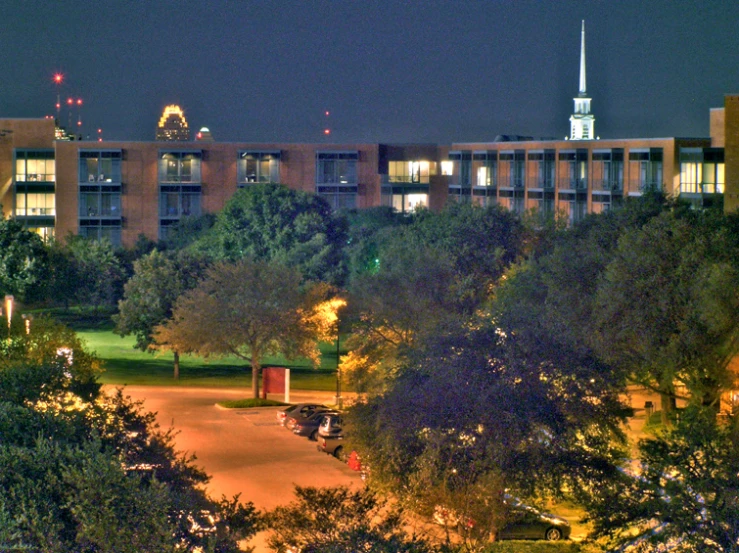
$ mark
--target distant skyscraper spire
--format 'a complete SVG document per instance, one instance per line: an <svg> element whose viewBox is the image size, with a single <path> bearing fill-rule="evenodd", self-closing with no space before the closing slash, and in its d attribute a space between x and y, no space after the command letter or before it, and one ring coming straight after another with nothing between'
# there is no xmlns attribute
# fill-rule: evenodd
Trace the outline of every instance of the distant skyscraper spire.
<svg viewBox="0 0 739 553"><path fill-rule="evenodd" d="M586 86L586 68L585 45L585 23L583 19L581 30L580 76L579 79L579 90L578 95L574 100L574 112L570 118L571 128L570 139L577 140L591 140L595 138L594 127L594 117L590 112L590 103L591 99L588 96Z"/></svg>

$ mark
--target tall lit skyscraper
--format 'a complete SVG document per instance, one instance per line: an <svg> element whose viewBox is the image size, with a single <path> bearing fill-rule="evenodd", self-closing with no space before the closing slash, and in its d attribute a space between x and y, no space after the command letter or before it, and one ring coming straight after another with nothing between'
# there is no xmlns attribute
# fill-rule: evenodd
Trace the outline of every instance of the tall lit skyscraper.
<svg viewBox="0 0 739 553"><path fill-rule="evenodd" d="M168 105L165 108L156 130L156 141L190 141L190 132L188 124L185 118L183 110L177 105Z"/></svg>

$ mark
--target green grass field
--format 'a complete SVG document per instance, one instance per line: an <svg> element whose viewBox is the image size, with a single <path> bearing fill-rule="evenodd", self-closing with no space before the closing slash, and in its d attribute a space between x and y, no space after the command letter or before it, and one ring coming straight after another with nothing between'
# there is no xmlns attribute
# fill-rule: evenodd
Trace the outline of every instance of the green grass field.
<svg viewBox="0 0 739 553"><path fill-rule="evenodd" d="M102 360L105 371L100 378L101 383L117 385L162 385L216 387L238 387L251 388L251 369L246 361L233 357L204 359L196 356L182 355L180 359L180 380L173 380L173 356L170 352L146 353L134 348L135 339L131 336L121 337L113 333L113 325L108 318L93 320L82 317L52 315L74 329L90 350ZM305 390L334 390L336 386L335 368L336 364L336 352L333 344L321 344L322 366L315 370L306 359L287 361L282 357L268 358L263 362L263 366L277 365L291 368L291 388Z"/></svg>

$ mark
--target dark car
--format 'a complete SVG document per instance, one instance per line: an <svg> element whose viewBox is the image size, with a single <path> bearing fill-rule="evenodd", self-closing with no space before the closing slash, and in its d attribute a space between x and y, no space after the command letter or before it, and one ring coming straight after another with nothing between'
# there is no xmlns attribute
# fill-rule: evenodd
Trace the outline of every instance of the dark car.
<svg viewBox="0 0 739 553"><path fill-rule="evenodd" d="M571 530L570 524L564 519L555 515L541 512L532 507L521 505L512 509L511 514L512 520L498 532L498 539L530 539L555 541L569 538Z"/></svg>
<svg viewBox="0 0 739 553"><path fill-rule="evenodd" d="M313 414L298 420L296 420L292 428L294 434L302 436L307 436L310 440L314 441L318 435L319 426L320 426L325 417L332 415L338 415L338 412L334 411L328 411L316 410Z"/></svg>
<svg viewBox="0 0 739 553"><path fill-rule="evenodd" d="M328 407L322 404L312 403L302 403L298 404L290 405L283 409L277 412L277 420L283 427L291 416L311 414L317 409L328 409Z"/></svg>
<svg viewBox="0 0 739 553"><path fill-rule="evenodd" d="M571 529L569 522L559 516L541 512L532 507L521 504L517 504L511 507L510 520L497 534L497 539L504 540L544 540L553 541L570 538ZM460 516L452 510L437 505L432 519L437 523L446 526L454 526L472 528L475 524L474 520L460 520Z"/></svg>

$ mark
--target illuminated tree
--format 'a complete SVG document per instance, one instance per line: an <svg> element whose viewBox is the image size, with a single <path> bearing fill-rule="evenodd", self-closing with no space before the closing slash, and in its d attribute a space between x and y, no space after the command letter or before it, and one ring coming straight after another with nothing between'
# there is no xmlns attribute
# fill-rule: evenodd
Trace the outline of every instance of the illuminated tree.
<svg viewBox="0 0 739 553"><path fill-rule="evenodd" d="M239 552L238 542L257 531L257 515L252 505L242 505L235 499L212 500L203 490L208 476L193 464L193 458L175 452L173 431L162 432L155 423L155 414L141 411L141 404L124 397L120 389L111 395L102 393L95 377L99 364L69 329L42 318L33 320L29 333L13 325L9 349L0 358L0 542L2 551L35 551L52 553L134 553L142 551L157 553L210 551Z"/></svg>
<svg viewBox="0 0 739 553"><path fill-rule="evenodd" d="M383 394L368 398L349 409L349 432L372 469L370 478L398 496L419 513L430 516L441 501L456 508L463 521L466 516L478 521L478 529L492 535L504 524L506 513L500 502L504 490L522 499L568 491L575 497L613 476L622 457L623 434L620 427L629 412L618 399L623 386L596 359L564 348L541 335L533 340L508 335L485 316L467 321L417 349ZM479 514L488 508L485 519Z"/></svg>
<svg viewBox="0 0 739 553"><path fill-rule="evenodd" d="M16 300L23 301L30 294L39 289L44 280L47 269L47 254L43 243L39 235L26 230L20 222L10 219L4 220L0 219L0 297L7 295L14 295Z"/></svg>
<svg viewBox="0 0 739 553"><path fill-rule="evenodd" d="M154 328L154 338L159 347L186 353L194 353L207 357L212 356L233 355L247 361L251 364L253 396L259 398L259 379L262 361L265 356L281 353L288 358L307 357L317 364L320 356L316 340L319 334L314 315L315 302L319 295L306 293L301 287L302 276L297 270L275 263L243 259L233 264L219 263L209 270L205 279L194 289L187 292L177 300L170 320Z"/></svg>

